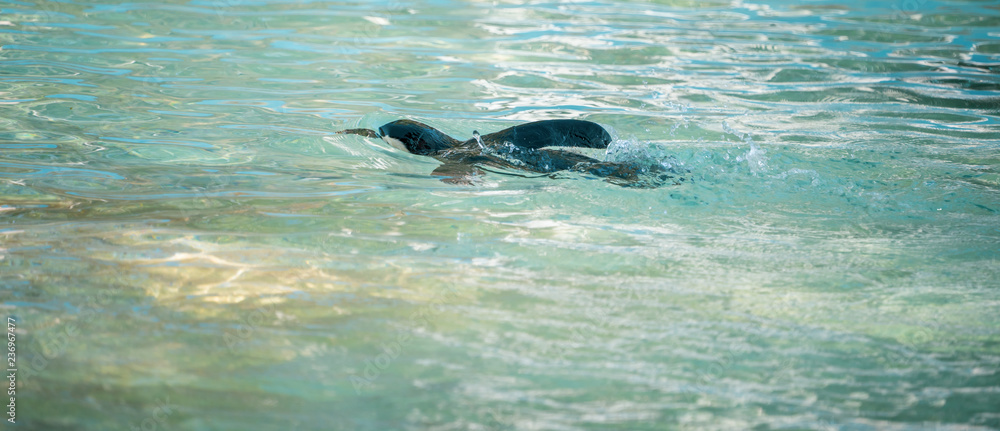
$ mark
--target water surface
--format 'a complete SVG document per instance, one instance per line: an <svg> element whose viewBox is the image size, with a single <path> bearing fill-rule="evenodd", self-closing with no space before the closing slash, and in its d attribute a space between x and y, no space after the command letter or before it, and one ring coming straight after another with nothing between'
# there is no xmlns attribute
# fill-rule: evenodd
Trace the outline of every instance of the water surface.
<svg viewBox="0 0 1000 431"><path fill-rule="evenodd" d="M423 1L417 2L183 1L124 3L17 1L0 5L0 298L17 325L17 422L25 429L108 430L466 430L812 429L1000 430L1000 214L1000 8L988 1L808 2L653 2ZM609 150L586 153L605 160L667 165L687 172L681 185L646 189L623 188L581 175L533 179L487 172L472 185L447 184L429 174L439 163L335 130L379 125L400 118L419 120L463 139L536 119L581 118L604 124L617 138Z"/></svg>

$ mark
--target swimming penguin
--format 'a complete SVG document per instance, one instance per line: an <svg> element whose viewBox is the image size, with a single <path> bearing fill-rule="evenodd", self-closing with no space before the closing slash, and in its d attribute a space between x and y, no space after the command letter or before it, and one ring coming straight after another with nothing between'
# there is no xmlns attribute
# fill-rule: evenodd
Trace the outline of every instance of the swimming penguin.
<svg viewBox="0 0 1000 431"><path fill-rule="evenodd" d="M520 125L482 136L473 131L473 138L463 142L455 139L423 123L404 119L385 124L376 131L369 129L348 129L336 133L359 135L370 138L380 138L393 147L415 154L433 157L443 163L431 173L446 182L468 184L473 175L479 174L484 166L522 170L553 175L560 171L574 171L605 178L608 182L624 186L653 187L663 184L672 179L671 172L659 166L641 167L626 163L604 162L577 153L545 148L550 147L574 147L604 149L613 141L604 128L593 122L567 119L538 121Z"/></svg>

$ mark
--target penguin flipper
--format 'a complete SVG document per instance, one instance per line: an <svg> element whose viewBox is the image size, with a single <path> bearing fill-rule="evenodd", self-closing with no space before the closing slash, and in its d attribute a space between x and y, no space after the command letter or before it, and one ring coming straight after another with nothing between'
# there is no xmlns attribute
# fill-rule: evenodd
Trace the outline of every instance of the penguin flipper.
<svg viewBox="0 0 1000 431"><path fill-rule="evenodd" d="M444 163L431 172L432 176L440 177L441 181L449 184L464 185L472 185L474 176L482 174L482 171L475 166L470 164L456 163Z"/></svg>

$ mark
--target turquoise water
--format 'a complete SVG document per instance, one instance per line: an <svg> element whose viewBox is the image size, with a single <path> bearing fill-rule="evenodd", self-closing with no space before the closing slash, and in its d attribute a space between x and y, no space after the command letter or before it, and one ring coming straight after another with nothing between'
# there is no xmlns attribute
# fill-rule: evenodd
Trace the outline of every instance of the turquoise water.
<svg viewBox="0 0 1000 431"><path fill-rule="evenodd" d="M772 430L1000 430L1000 8L990 1L789 2L695 1L616 2L470 1L377 2L195 1L104 4L85 1L14 1L0 4L0 296L4 313L16 321L16 429L75 430ZM439 162L336 130L379 125L402 117L422 121L463 139L536 119L581 118L604 124L617 138L608 152L587 150L593 158L670 166L688 172L682 185L633 190L576 174L553 180L486 173L470 185L447 184L430 175Z"/></svg>

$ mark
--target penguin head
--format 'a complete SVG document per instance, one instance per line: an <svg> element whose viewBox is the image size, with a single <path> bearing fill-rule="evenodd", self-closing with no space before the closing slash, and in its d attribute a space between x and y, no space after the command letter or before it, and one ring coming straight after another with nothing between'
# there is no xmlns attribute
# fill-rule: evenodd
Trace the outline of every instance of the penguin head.
<svg viewBox="0 0 1000 431"><path fill-rule="evenodd" d="M386 142L396 148L420 155L430 155L459 144L459 142L439 131L425 124L410 120L398 120L381 126L378 130L379 136Z"/></svg>

